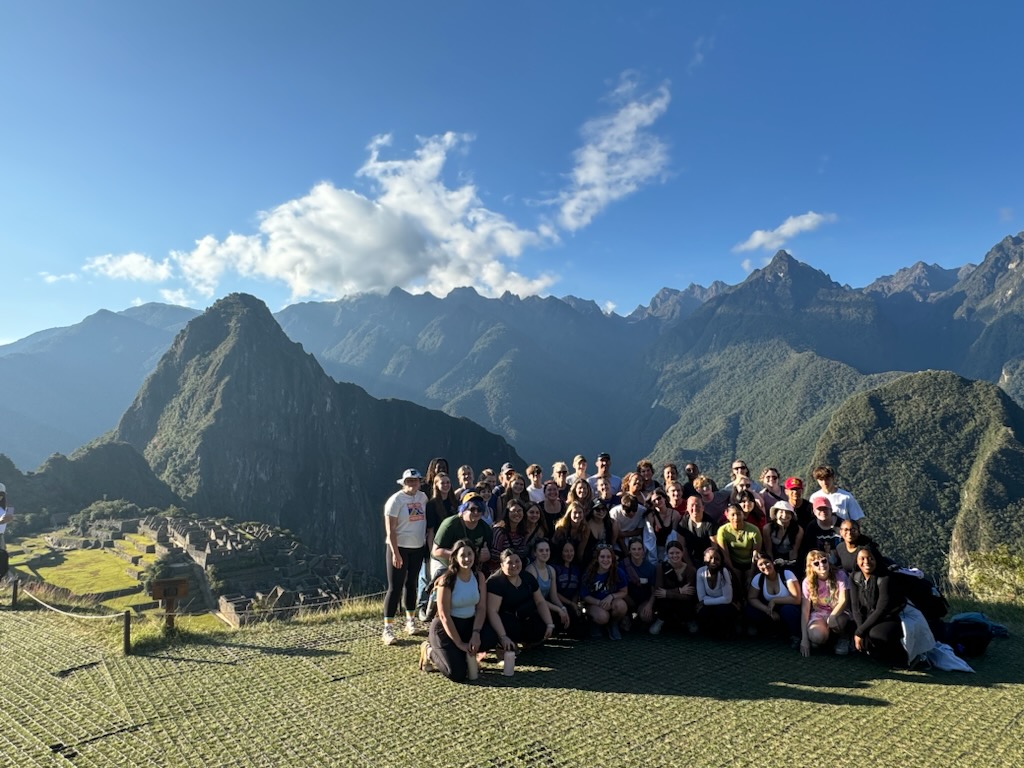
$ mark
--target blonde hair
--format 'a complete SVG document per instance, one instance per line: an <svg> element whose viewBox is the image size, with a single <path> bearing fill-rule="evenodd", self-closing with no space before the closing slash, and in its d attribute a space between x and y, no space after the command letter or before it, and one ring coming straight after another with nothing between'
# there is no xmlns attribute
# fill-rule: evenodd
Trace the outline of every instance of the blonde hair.
<svg viewBox="0 0 1024 768"><path fill-rule="evenodd" d="M829 562L829 574L827 579L829 596L827 602L821 601L818 591L818 584L819 578L812 565L813 560L822 559L828 561L828 555L823 550L811 550L807 555L805 562L805 569L809 598L812 608L817 608L825 605L830 606L834 605L838 598L839 587L835 569Z"/></svg>

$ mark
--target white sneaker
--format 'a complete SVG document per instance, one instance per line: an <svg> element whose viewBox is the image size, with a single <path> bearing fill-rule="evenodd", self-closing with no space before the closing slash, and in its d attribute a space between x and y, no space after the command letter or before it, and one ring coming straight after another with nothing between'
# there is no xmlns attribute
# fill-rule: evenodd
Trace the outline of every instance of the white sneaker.
<svg viewBox="0 0 1024 768"><path fill-rule="evenodd" d="M661 632L664 625L664 621L660 619L656 619L649 627L649 634L653 635L657 635Z"/></svg>
<svg viewBox="0 0 1024 768"><path fill-rule="evenodd" d="M413 635L417 634L417 625L415 619L411 617L406 619L405 626L405 630L408 635Z"/></svg>
<svg viewBox="0 0 1024 768"><path fill-rule="evenodd" d="M386 625L383 631L382 636L382 640L385 645L393 645L398 642L395 636L391 625Z"/></svg>

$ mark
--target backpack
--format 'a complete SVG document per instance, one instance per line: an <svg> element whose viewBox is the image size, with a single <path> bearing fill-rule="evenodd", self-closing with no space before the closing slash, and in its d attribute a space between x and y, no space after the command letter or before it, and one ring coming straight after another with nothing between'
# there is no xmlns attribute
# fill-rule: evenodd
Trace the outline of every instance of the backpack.
<svg viewBox="0 0 1024 768"><path fill-rule="evenodd" d="M0 549L0 578L3 578L7 574L9 567L9 555L6 549Z"/></svg>
<svg viewBox="0 0 1024 768"><path fill-rule="evenodd" d="M894 568L889 573L908 601L912 602L925 617L930 625L940 621L949 612L949 604L933 582L923 575L917 575L904 569Z"/></svg>
<svg viewBox="0 0 1024 768"><path fill-rule="evenodd" d="M946 625L945 642L952 647L955 653L961 657L976 657L984 654L993 636L992 631L987 623L974 620L957 620Z"/></svg>

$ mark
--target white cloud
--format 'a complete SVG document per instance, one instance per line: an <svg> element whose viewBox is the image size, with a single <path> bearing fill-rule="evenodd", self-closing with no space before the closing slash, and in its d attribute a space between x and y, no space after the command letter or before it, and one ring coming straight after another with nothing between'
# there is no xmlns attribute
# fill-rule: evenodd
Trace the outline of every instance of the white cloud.
<svg viewBox="0 0 1024 768"><path fill-rule="evenodd" d="M687 67L687 73L691 74L703 65L707 53L714 49L715 41L715 37L713 36L706 38L702 36L695 41L693 45L691 58Z"/></svg>
<svg viewBox="0 0 1024 768"><path fill-rule="evenodd" d="M260 213L257 231L218 238L209 234L196 240L192 249L174 250L161 262L137 253L100 256L87 260L85 271L112 278L166 283L160 294L166 302L185 304L215 296L228 275L282 282L289 287L290 299L338 297L364 291L385 291L395 286L443 295L456 286L471 286L486 296L510 291L522 295L545 292L558 278L554 273L524 274L514 268L524 250L558 243L558 223L542 220L533 227L523 227L486 205L472 179L445 177L445 165L452 153L465 151L474 137L452 132L418 138L419 145L411 155L389 159L390 135L376 136L367 147L368 158L356 175L371 182L368 193L340 187L328 181L317 183L308 193ZM638 93L635 81L625 74L609 98L617 105L615 112L586 122L581 130L585 143L575 153L576 164L566 189L548 202L559 206L561 228L572 231L582 228L604 208L664 174L669 159L665 144L646 130L668 107L670 97L667 83L648 93Z"/></svg>
<svg viewBox="0 0 1024 768"><path fill-rule="evenodd" d="M194 303L189 299L187 292L182 289L177 289L173 290L167 289L161 289L159 292L162 300L166 303L181 306L190 306Z"/></svg>
<svg viewBox="0 0 1024 768"><path fill-rule="evenodd" d="M613 313L617 306L615 302L608 300L602 304L602 309L605 315L610 315Z"/></svg>
<svg viewBox="0 0 1024 768"><path fill-rule="evenodd" d="M594 217L612 203L637 191L642 185L664 176L669 160L668 145L647 130L667 109L671 99L668 83L663 84L651 92L638 94L635 80L626 72L609 98L622 104L614 113L586 121L581 131L585 143L574 152L575 166L570 176L570 184L557 198L560 207L559 223L562 228L574 232L588 225Z"/></svg>
<svg viewBox="0 0 1024 768"><path fill-rule="evenodd" d="M39 273L39 275L45 283L52 284L65 281L68 282L75 282L79 279L79 275L76 273L68 273L59 275L55 275L44 271Z"/></svg>
<svg viewBox="0 0 1024 768"><path fill-rule="evenodd" d="M754 260L748 257L742 260L740 264L742 270L748 274L757 268L762 268L768 265L772 261L772 256L765 256L760 259L760 264L756 265L755 264Z"/></svg>
<svg viewBox="0 0 1024 768"><path fill-rule="evenodd" d="M779 249L790 239L803 232L811 231L817 228L822 224L835 222L838 217L831 213L821 214L810 211L798 216L790 216L779 226L772 230L756 230L743 242L733 247L733 252L742 252L760 249L771 251Z"/></svg>
<svg viewBox="0 0 1024 768"><path fill-rule="evenodd" d="M83 268L87 271L111 278L148 282L161 282L170 278L172 274L172 268L168 258L159 263L139 253L129 253L118 256L109 254L92 258L87 261Z"/></svg>
<svg viewBox="0 0 1024 768"><path fill-rule="evenodd" d="M258 235L230 235L224 242L207 235L189 252L176 252L171 256L192 289L204 297L212 297L222 276L230 271L286 283L293 300L313 296L334 297L364 291L383 291L397 285L416 291L428 290L442 296L456 286L472 285L484 294L499 294L507 290L526 295L542 291L555 281L548 273L530 279L510 269L508 263L518 257L526 246L541 245L551 238L546 232L523 229L483 205L472 183L449 189L441 177L448 153L465 145L471 137L451 133L420 139L420 147L410 159L382 160L380 151L389 145L389 136L376 137L369 146L369 158L358 174L375 182L378 195L373 199L326 182L318 183L309 193L261 214Z"/></svg>

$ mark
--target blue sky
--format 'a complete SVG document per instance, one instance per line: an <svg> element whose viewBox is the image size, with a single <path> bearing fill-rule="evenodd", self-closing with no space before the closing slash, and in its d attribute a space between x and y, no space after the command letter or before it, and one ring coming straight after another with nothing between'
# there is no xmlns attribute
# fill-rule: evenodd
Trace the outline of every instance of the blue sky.
<svg viewBox="0 0 1024 768"><path fill-rule="evenodd" d="M504 3L30 2L0 3L0 255L5 309L0 342L150 300L204 307L231 291L251 291L276 311L292 301L322 299L394 286L439 293L467 283L484 293L574 294L626 313L664 287L741 281L781 247L842 283L858 286L920 260L952 267L979 260L999 239L1024 229L1024 107L1019 39L1024 6L1016 3L710 3L534 2Z"/></svg>

